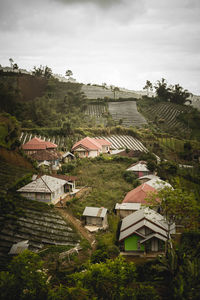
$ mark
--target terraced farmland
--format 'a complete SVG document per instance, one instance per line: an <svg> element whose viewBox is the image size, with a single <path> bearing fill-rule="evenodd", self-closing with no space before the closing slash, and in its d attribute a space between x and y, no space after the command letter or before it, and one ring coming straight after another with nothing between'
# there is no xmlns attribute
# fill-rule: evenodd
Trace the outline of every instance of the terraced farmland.
<svg viewBox="0 0 200 300"><path fill-rule="evenodd" d="M160 122L160 126L164 128L171 129L176 129L179 131L183 132L187 130L187 129L186 125L180 122L177 117L182 113L187 111L191 109L187 106L185 106L177 105L172 103L168 103L162 102L163 103L159 103L149 106L151 107L143 107L142 110L149 120L154 121Z"/></svg>
<svg viewBox="0 0 200 300"><path fill-rule="evenodd" d="M110 102L108 103L109 107L109 111L112 116L113 119L117 122L121 121L123 126L126 127L131 127L129 126L136 127L134 126L141 127L147 123L144 117L138 112L136 102L134 101L126 101L124 102Z"/></svg>
<svg viewBox="0 0 200 300"><path fill-rule="evenodd" d="M90 99L95 99L99 98L102 99L105 97L107 97L111 99L114 99L114 92L109 88L105 88L100 86L88 85L83 85L81 88L81 92L83 92L89 100ZM119 97L124 98L141 98L141 97L140 93L135 92L135 91L120 89L120 91L115 93L115 98L118 99Z"/></svg>
<svg viewBox="0 0 200 300"><path fill-rule="evenodd" d="M102 104L89 104L85 112L86 116L87 115L98 117L101 117L106 111L106 105Z"/></svg>
<svg viewBox="0 0 200 300"><path fill-rule="evenodd" d="M111 142L112 144L112 148L115 149L123 149L127 148L129 149L138 150L146 152L148 151L146 147L137 139L131 136L127 135L113 135L109 136L99 136L95 138L103 138ZM23 144L24 143L28 141L35 136L35 135L23 133L21 136L21 140ZM48 138L48 139L44 137L40 136L37 136L45 140L49 140L58 144L56 141L57 141L56 137ZM62 137L64 138L59 140L63 143L58 145L66 144L65 143L65 139L67 138Z"/></svg>
<svg viewBox="0 0 200 300"><path fill-rule="evenodd" d="M21 143L24 144L31 140L32 138L37 137L43 140L48 141L49 141L56 144L59 148L63 147L67 147L69 139L67 137L61 136L48 136L48 137L41 135L31 134L33 133L22 132L20 138Z"/></svg>
<svg viewBox="0 0 200 300"><path fill-rule="evenodd" d="M110 136L99 136L95 138L102 138L112 143L112 149L125 149L127 148L131 150L139 150L142 152L148 152L147 148L137 139L131 136L125 135L114 135Z"/></svg>
<svg viewBox="0 0 200 300"><path fill-rule="evenodd" d="M58 245L67 246L70 248L76 245L79 241L79 237L71 227L71 226L67 224L57 212L45 205L45 207L39 208L40 204L33 202L29 204L30 200L26 200L23 204L19 202L19 206L23 211L23 215L18 216L17 221L14 215L10 214L9 219L1 217L0 246L0 262L7 257L7 254L14 243L19 242L25 240L29 240L29 249L33 251L37 251L42 249L47 246L54 245Z"/></svg>
<svg viewBox="0 0 200 300"><path fill-rule="evenodd" d="M14 166L0 159L0 191L6 190L13 186L18 179L32 172L26 168Z"/></svg>

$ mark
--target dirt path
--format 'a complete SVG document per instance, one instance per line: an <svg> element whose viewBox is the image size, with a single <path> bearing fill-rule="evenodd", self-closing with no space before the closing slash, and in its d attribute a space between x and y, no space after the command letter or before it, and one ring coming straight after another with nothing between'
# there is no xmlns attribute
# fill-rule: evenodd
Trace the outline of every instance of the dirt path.
<svg viewBox="0 0 200 300"><path fill-rule="evenodd" d="M65 209L61 208L56 208L57 212L68 222L72 223L73 225L81 236L87 240L90 244L93 250L94 248L95 250L95 238L82 226L81 221L77 219L66 211Z"/></svg>

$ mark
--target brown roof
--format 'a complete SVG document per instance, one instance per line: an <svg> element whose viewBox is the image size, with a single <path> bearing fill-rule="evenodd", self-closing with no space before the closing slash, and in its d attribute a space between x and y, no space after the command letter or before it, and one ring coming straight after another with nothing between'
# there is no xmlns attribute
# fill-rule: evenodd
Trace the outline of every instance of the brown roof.
<svg viewBox="0 0 200 300"><path fill-rule="evenodd" d="M75 150L76 148L81 147L85 149L90 151L91 150L101 150L103 145L108 146L106 145L111 145L111 143L103 139L96 139L88 137L85 137L85 138L79 141L73 145L72 150Z"/></svg>
<svg viewBox="0 0 200 300"><path fill-rule="evenodd" d="M49 149L53 149L57 148L57 145L48 141L45 141L40 139L36 137L35 137L28 142L23 145L22 144L22 149L27 150L40 150Z"/></svg>
<svg viewBox="0 0 200 300"><path fill-rule="evenodd" d="M38 161L44 161L44 160L48 161L52 161L58 159L60 156L58 152L54 151L44 150L40 150L42 151L37 151L37 152L32 154L31 157L32 158Z"/></svg>
<svg viewBox="0 0 200 300"><path fill-rule="evenodd" d="M53 175L49 175L56 178L61 179L68 181L76 181L77 179L77 177L75 176L66 175L58 174L51 174Z"/></svg>
<svg viewBox="0 0 200 300"><path fill-rule="evenodd" d="M147 204L146 200L145 199L148 195L148 193L152 192L156 192L156 189L152 187L146 183L143 184L139 186L127 193L127 194L124 199L122 203L136 203Z"/></svg>

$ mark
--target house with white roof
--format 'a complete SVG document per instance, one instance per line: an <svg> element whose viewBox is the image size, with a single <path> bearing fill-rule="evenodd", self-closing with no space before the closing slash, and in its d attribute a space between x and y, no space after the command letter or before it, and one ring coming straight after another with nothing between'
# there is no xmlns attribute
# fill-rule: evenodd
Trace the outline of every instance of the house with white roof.
<svg viewBox="0 0 200 300"><path fill-rule="evenodd" d="M108 227L107 214L107 209L103 207L100 208L96 207L85 207L82 217L84 221L85 227L90 231L95 231L99 229L100 228L105 229Z"/></svg>
<svg viewBox="0 0 200 300"><path fill-rule="evenodd" d="M137 177L141 177L145 175L147 175L151 173L147 167L147 165L145 161L138 161L138 162L131 165L127 170L128 171L130 171L134 173Z"/></svg>
<svg viewBox="0 0 200 300"><path fill-rule="evenodd" d="M159 252L164 250L165 243L170 236L175 233L175 224L173 224L169 227L168 223L164 216L161 215L150 208L146 207L139 210L129 215L122 220L120 231L119 239L119 243L122 251L128 251L140 253L155 252Z"/></svg>
<svg viewBox="0 0 200 300"><path fill-rule="evenodd" d="M65 180L46 175L44 175L40 177L35 179L31 182L23 187L17 190L22 196L28 199L33 200L44 202L50 204L55 204L60 201L60 200L65 194L68 190L69 183Z"/></svg>

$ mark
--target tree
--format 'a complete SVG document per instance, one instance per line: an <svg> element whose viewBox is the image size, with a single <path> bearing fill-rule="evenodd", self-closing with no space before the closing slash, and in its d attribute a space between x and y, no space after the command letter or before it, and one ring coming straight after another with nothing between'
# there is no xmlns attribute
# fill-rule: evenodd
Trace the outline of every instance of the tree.
<svg viewBox="0 0 200 300"><path fill-rule="evenodd" d="M8 267L8 272L0 272L0 285L1 299L10 300L16 300L20 299L29 300L41 300L47 298L48 290L47 276L43 267L43 263L38 255L32 252L25 250L24 252L13 258L11 262Z"/></svg>
<svg viewBox="0 0 200 300"><path fill-rule="evenodd" d="M18 70L19 68L17 64L18 63L14 63L12 68L14 69L12 70Z"/></svg>
<svg viewBox="0 0 200 300"><path fill-rule="evenodd" d="M9 60L11 68L13 68L13 66L14 60L11 58L9 58Z"/></svg>
<svg viewBox="0 0 200 300"><path fill-rule="evenodd" d="M92 296L97 296L98 299L127 299L121 295L126 292L126 288L128 291L128 286L133 282L135 282L136 276L136 269L134 264L130 262L126 262L122 257L118 257L114 260L108 260L104 263L90 264L87 269L83 272L75 273L72 277L74 283L82 288L86 288L86 289L90 290L91 299L93 299Z"/></svg>
<svg viewBox="0 0 200 300"><path fill-rule="evenodd" d="M114 100L116 100L116 92L119 92L120 90L118 87L110 86L112 91L113 91L114 96Z"/></svg>
<svg viewBox="0 0 200 300"><path fill-rule="evenodd" d="M152 91L153 91L153 87L152 83L148 80L146 81L146 85L142 88L147 91L147 95L149 98L149 92Z"/></svg>
<svg viewBox="0 0 200 300"><path fill-rule="evenodd" d="M52 76L52 69L47 66L43 67L45 66L40 65L40 67L36 68L38 67L34 66L34 71L33 69L32 74L38 77L44 77L48 79L50 79Z"/></svg>
<svg viewBox="0 0 200 300"><path fill-rule="evenodd" d="M52 74L52 69L47 66L43 67L43 73L44 77L48 79L51 78L53 73Z"/></svg>
<svg viewBox="0 0 200 300"><path fill-rule="evenodd" d="M165 79L163 77L160 82L159 79L154 87L156 91L156 94L159 99L159 100L164 101L168 101L170 98L170 90L168 86L167 88L167 83Z"/></svg>
<svg viewBox="0 0 200 300"><path fill-rule="evenodd" d="M189 98L191 94L186 90L185 90L178 84L177 84L171 87L170 96L170 101L173 103L179 104L183 104L188 101L192 102L187 98Z"/></svg>
<svg viewBox="0 0 200 300"><path fill-rule="evenodd" d="M67 70L65 74L66 78L67 76L69 81L69 77L73 75L73 72L71 70Z"/></svg>
<svg viewBox="0 0 200 300"><path fill-rule="evenodd" d="M41 77L43 76L43 68L41 64L40 67L36 68L38 67L34 66L32 73L34 76Z"/></svg>
<svg viewBox="0 0 200 300"><path fill-rule="evenodd" d="M161 212L166 218L170 225L174 223L185 226L183 228L190 230L195 229L198 223L199 207L196 201L194 193L183 190L178 183L175 188L167 187L155 193L150 194L147 199L148 203L153 205L157 203L156 198L161 200L160 204Z"/></svg>

